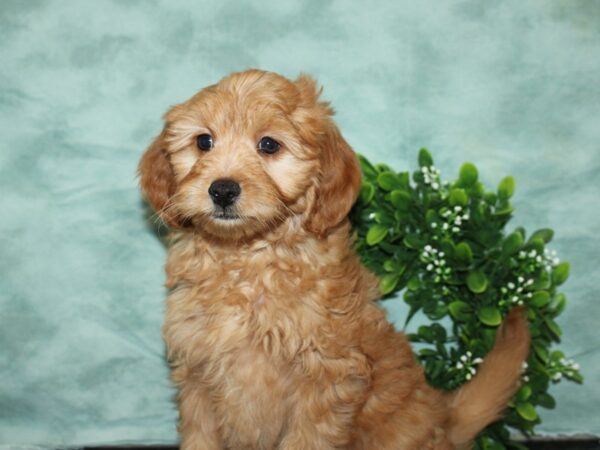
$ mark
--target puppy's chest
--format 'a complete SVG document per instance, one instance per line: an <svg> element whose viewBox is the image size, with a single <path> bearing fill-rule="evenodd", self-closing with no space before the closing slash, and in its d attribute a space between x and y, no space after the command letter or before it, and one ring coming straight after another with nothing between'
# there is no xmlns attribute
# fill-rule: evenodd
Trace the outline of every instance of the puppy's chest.
<svg viewBox="0 0 600 450"><path fill-rule="evenodd" d="M234 355L237 361L244 362L244 354L259 352L267 356L269 361L276 364L290 360L301 350L303 335L317 333L320 321L306 303L311 296L310 292L301 292L292 285L273 293L273 286L258 276L255 280L231 281L223 284L217 292L211 289L201 289L197 291L197 305L194 316L197 320L196 331L214 350L214 357L220 359L226 354Z"/></svg>

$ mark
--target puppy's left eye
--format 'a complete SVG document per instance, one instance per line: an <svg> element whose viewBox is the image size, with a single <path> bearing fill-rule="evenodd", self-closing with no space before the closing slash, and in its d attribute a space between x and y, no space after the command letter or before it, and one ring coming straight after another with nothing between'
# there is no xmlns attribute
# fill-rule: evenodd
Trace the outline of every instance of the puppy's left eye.
<svg viewBox="0 0 600 450"><path fill-rule="evenodd" d="M213 140L212 136L208 134L202 134L197 137L197 145L199 149L206 152L213 148L214 143Z"/></svg>
<svg viewBox="0 0 600 450"><path fill-rule="evenodd" d="M269 137L264 137L259 141L258 146L258 150L264 153L270 154L274 154L275 153L279 150L281 146L278 142L273 139Z"/></svg>

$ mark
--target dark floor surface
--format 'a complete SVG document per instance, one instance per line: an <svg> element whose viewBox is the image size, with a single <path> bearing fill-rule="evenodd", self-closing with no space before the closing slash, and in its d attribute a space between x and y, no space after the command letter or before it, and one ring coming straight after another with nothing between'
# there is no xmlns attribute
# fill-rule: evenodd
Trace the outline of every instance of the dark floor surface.
<svg viewBox="0 0 600 450"><path fill-rule="evenodd" d="M522 442L531 450L600 450L600 439L596 438L559 439L546 439L538 439ZM81 450L179 450L177 446L159 445L150 445L148 446L125 446L85 447Z"/></svg>

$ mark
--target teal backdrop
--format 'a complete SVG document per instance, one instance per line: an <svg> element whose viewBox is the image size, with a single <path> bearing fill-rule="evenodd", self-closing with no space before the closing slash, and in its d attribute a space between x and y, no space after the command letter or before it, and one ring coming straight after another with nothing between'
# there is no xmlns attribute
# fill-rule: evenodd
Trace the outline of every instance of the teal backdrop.
<svg viewBox="0 0 600 450"><path fill-rule="evenodd" d="M544 412L539 430L546 434L600 433L600 295L597 288L600 277L600 2L592 0L425 1L176 1L130 1L0 0L0 397L0 446L63 446L99 444L176 442L176 415L160 331L165 291L162 286L165 250L146 219L137 186L136 165L145 147L161 129L161 116L167 108L231 72L256 67L294 77L304 71L317 77L337 111L337 121L352 146L375 162L384 161L399 170L415 169L417 149L428 146L444 176L454 177L463 161L474 161L485 184L494 187L508 173L517 180L513 226L522 225L529 231L550 225L557 232L551 247L572 264L572 276L564 287L569 305L559 321L565 332L562 347L570 358L577 360L586 379L583 387L564 381L550 391L558 398L558 409ZM388 302L393 319L402 324L405 312L401 299Z"/></svg>

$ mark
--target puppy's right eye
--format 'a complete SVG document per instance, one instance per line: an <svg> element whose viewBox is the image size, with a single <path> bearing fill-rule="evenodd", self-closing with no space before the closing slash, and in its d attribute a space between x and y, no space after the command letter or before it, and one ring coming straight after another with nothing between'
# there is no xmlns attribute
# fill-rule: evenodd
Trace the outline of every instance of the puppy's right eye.
<svg viewBox="0 0 600 450"><path fill-rule="evenodd" d="M208 151L213 148L213 139L211 135L207 134L202 134L197 137L197 145L200 150L204 151Z"/></svg>

